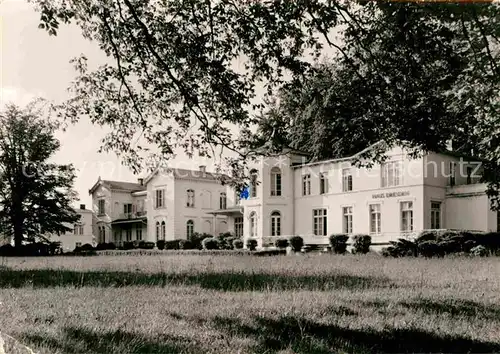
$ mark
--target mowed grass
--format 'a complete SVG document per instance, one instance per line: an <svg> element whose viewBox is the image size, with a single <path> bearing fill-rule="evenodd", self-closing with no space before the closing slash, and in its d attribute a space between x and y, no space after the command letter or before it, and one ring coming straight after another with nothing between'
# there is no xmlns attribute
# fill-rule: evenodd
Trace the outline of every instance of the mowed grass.
<svg viewBox="0 0 500 354"><path fill-rule="evenodd" d="M374 255L358 256L311 255L304 256L255 257L249 256L107 256L85 257L21 258L0 259L0 312L0 330L14 336L41 353L356 353L392 352L500 352L500 258L388 259Z"/></svg>

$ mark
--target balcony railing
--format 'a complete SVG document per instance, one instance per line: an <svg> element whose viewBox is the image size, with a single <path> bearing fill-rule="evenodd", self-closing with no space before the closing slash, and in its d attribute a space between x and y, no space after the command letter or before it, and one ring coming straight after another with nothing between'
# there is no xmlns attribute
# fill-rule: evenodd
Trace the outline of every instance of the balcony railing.
<svg viewBox="0 0 500 354"><path fill-rule="evenodd" d="M146 216L147 215L147 211L140 211L136 212L126 213L119 214L118 219L134 219Z"/></svg>

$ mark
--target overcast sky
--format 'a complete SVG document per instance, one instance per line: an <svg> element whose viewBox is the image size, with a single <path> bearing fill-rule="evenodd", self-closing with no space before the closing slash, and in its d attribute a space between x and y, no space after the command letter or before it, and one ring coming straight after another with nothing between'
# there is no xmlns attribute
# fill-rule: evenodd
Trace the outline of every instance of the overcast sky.
<svg viewBox="0 0 500 354"><path fill-rule="evenodd" d="M41 97L58 102L68 98L67 88L76 74L69 60L84 52L89 59L89 65L104 63L106 57L95 44L82 38L78 27L62 25L56 37L50 36L43 30L38 29L39 15L26 0L0 0L1 48L0 95L1 105L10 102L23 105L35 97ZM104 131L100 127L92 125L89 121L83 119L75 126L71 126L67 132L58 134L62 147L55 158L58 163L73 163L78 170L75 188L79 194L82 203L90 207L91 201L88 191L98 178L128 181L135 181L137 177L126 167L122 166L114 154L99 154L97 150ZM189 160L180 154L176 160L184 162L182 167L196 168L201 164L208 165L207 169L212 170L209 161L199 159Z"/></svg>

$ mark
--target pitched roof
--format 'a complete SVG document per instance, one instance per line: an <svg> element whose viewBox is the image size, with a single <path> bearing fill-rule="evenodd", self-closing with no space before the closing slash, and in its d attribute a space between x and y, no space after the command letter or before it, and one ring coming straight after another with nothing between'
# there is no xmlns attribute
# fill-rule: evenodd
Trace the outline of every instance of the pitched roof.
<svg viewBox="0 0 500 354"><path fill-rule="evenodd" d="M98 186L103 185L110 189L121 190L133 192L140 191L146 191L146 187L145 186L138 183L127 182L107 180L101 180L99 176L99 180L95 183L93 187L89 190L89 194L91 194L96 190Z"/></svg>
<svg viewBox="0 0 500 354"><path fill-rule="evenodd" d="M173 173L174 178L179 179L187 179L205 181L217 181L225 178L229 178L227 175L223 174L209 172L198 170L193 170L177 168L166 168L165 170ZM144 184L146 184L158 173L160 169L158 168L148 176L148 177L144 179Z"/></svg>
<svg viewBox="0 0 500 354"><path fill-rule="evenodd" d="M105 185L109 186L110 189L127 190L132 192L137 191L142 191L146 190L146 188L138 183L124 182L118 181L104 180L102 181Z"/></svg>

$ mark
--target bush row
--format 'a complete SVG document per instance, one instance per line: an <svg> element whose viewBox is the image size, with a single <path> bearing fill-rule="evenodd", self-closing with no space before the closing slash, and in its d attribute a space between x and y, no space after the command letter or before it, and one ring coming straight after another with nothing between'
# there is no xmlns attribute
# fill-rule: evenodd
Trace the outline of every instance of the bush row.
<svg viewBox="0 0 500 354"><path fill-rule="evenodd" d="M7 244L0 246L0 256L49 256L62 253L61 245L60 242L37 242L25 244L20 247L16 248L11 245L12 244Z"/></svg>
<svg viewBox="0 0 500 354"><path fill-rule="evenodd" d="M111 250L97 251L96 254L98 255L113 256L128 256L126 255L135 256L165 255L199 255L216 256L229 255L236 256L254 254L258 252L251 252L247 250L243 249L221 250L204 250L192 249L188 250L172 249L168 250L148 249L134 249L132 250Z"/></svg>
<svg viewBox="0 0 500 354"><path fill-rule="evenodd" d="M382 255L393 257L417 256L424 257L441 257L452 254L467 254L481 256L496 254L500 253L500 233L496 232L484 233L473 233L465 231L447 231L443 232L431 231L425 231L414 240L409 240L401 238L396 241L391 241L391 246L387 247L382 250Z"/></svg>

